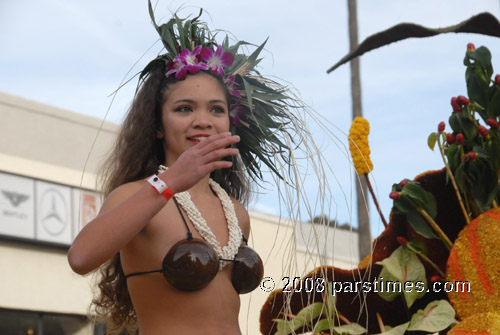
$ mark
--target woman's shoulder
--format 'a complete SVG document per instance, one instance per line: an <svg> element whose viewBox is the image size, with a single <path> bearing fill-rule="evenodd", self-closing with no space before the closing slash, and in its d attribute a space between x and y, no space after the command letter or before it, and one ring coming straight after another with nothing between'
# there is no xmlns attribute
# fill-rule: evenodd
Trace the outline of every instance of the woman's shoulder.
<svg viewBox="0 0 500 335"><path fill-rule="evenodd" d="M231 199L235 209L235 213L238 219L239 223L239 224L245 235L248 239L248 237L250 230L250 220L248 212L246 208L236 199L231 197Z"/></svg>
<svg viewBox="0 0 500 335"><path fill-rule="evenodd" d="M248 216L248 212L244 205L242 204L236 199L232 197L231 196L231 200L234 206L236 214L238 215L240 214Z"/></svg>
<svg viewBox="0 0 500 335"><path fill-rule="evenodd" d="M115 206L126 200L144 186L145 182L143 180L135 181L123 184L116 188L108 195L104 201L103 205L103 209Z"/></svg>

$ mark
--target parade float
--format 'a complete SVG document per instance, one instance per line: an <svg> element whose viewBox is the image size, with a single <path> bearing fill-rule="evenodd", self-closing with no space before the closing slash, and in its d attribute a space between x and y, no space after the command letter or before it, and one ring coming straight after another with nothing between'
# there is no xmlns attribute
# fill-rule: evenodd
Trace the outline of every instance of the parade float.
<svg viewBox="0 0 500 335"><path fill-rule="evenodd" d="M272 291L262 309L260 320L262 334L348 334L352 335L373 334L400 335L405 334L500 335L500 287L497 283L500 278L500 206L499 178L500 160L500 75L494 73L490 51L483 46L477 48L469 42L464 59L467 96L451 97L449 122L440 122L427 139L428 146L443 158L444 167L440 170L424 172L412 179L406 179L394 184L389 196L394 202L387 227L373 242L371 255L362 260L357 268L348 270L327 266L318 267L303 277L318 286L313 290ZM409 37L424 37L450 32L471 32L500 37L500 23L486 12L452 27L440 29L431 29L411 24L402 24L367 38L359 47L336 64L332 70L353 58L378 47ZM368 175L372 169L367 138L369 129L369 122L362 118L355 118L349 134L349 144L354 166L359 176Z"/></svg>

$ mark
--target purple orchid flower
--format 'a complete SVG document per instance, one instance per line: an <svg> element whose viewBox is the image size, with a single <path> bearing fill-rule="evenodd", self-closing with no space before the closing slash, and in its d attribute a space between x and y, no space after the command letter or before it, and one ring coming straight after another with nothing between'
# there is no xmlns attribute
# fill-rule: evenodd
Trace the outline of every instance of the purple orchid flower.
<svg viewBox="0 0 500 335"><path fill-rule="evenodd" d="M202 59L207 62L208 67L212 73L216 74L222 77L226 76L223 66L227 67L231 65L234 60L234 56L229 52L222 52L222 46L218 44L215 54L213 52L210 48L204 48L200 54Z"/></svg>
<svg viewBox="0 0 500 335"><path fill-rule="evenodd" d="M192 51L186 48L182 50L180 54L175 57L173 61L167 63L167 66L170 70L166 73L167 77L175 73L175 77L180 80L184 80L188 72L194 74L201 70L208 70L207 64L201 62L202 58L200 54L202 50L202 46L198 46Z"/></svg>
<svg viewBox="0 0 500 335"><path fill-rule="evenodd" d="M238 98L239 100L241 97L241 93L240 95L239 91L235 88L240 85L236 82L235 81L235 76L233 75L229 75L228 77L224 79L224 82L230 94Z"/></svg>
<svg viewBox="0 0 500 335"><path fill-rule="evenodd" d="M236 103L231 105L230 107L229 116L232 123L234 125L239 128L242 124L241 120L243 119L247 119L246 111L244 107L240 104L240 100L239 99Z"/></svg>

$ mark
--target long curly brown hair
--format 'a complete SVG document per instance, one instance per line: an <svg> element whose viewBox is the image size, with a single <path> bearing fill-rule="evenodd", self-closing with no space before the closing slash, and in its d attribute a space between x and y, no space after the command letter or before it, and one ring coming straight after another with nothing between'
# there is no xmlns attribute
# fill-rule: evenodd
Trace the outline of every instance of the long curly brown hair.
<svg viewBox="0 0 500 335"><path fill-rule="evenodd" d="M131 107L123 123L112 151L103 164L99 176L99 184L102 185L103 195L108 196L115 188L126 183L143 179L157 171L159 165L165 163L164 145L163 139L157 138L157 134L161 129L162 106L166 99L170 87L179 81L173 77L165 77L166 68L163 64L156 67L140 85ZM115 331L122 334L128 329L135 333L137 318L129 294L125 277L121 266L120 255L118 252L113 258L101 266L100 271L99 294L92 302L93 311L99 319L106 321L109 331ZM240 159L235 158L231 169L224 169L213 172L211 176L224 188L229 195L237 199L244 204L248 204L250 192L249 180L243 171ZM215 77L227 95L228 107L231 103L231 97L221 78L203 70L203 73Z"/></svg>

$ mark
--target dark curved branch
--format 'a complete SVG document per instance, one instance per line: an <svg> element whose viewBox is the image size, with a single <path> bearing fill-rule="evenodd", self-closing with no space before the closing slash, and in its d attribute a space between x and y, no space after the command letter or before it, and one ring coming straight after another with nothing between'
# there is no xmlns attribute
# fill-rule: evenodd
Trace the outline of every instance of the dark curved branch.
<svg viewBox="0 0 500 335"><path fill-rule="evenodd" d="M444 33L474 33L492 36L496 37L500 37L500 22L491 14L487 12L483 12L472 17L456 25L444 28L440 28L434 29L411 23L401 23L381 32L375 34L368 37L354 50L348 54L326 71L330 73L340 66L348 62L354 58L362 55L367 52L389 44L395 42L405 39L415 37L429 37Z"/></svg>

